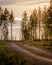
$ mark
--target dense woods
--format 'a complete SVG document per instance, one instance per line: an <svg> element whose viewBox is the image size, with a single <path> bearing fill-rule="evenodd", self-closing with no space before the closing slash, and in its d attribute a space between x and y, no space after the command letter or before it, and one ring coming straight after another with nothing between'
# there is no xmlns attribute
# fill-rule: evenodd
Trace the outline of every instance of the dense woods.
<svg viewBox="0 0 52 65"><path fill-rule="evenodd" d="M26 19L28 18L26 10L23 14L22 21L22 29L23 35L22 33L23 40L45 40L43 39L48 40L52 40L52 1L50 1L50 6L48 8L45 6L44 5L44 9L41 9L39 6L38 10L34 9L32 13L29 18L30 19Z"/></svg>

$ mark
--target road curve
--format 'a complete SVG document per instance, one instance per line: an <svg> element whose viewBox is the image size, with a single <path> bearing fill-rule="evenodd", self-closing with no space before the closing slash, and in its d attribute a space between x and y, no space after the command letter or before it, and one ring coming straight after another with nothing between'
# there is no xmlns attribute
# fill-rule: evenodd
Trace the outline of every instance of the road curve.
<svg viewBox="0 0 52 65"><path fill-rule="evenodd" d="M11 49L16 51L24 56L29 59L32 63L40 63L40 65L47 65L45 64L49 65L52 65L52 59L47 58L37 55L36 54L29 51L25 49L20 46L15 44L16 43L7 43L7 44ZM39 50L39 52L40 52L40 51ZM36 61L37 62L35 62L35 61Z"/></svg>
<svg viewBox="0 0 52 65"><path fill-rule="evenodd" d="M38 55L48 58L52 59L52 54L49 52L43 49L37 48L39 47L30 46L26 44L21 44L21 46L22 46L30 51L35 54Z"/></svg>
<svg viewBox="0 0 52 65"><path fill-rule="evenodd" d="M37 55L41 56L52 59L52 53L46 50L33 46L31 46L27 44L24 44L20 43L20 45L18 41L17 44L18 45L22 47L22 48L26 49L31 52Z"/></svg>

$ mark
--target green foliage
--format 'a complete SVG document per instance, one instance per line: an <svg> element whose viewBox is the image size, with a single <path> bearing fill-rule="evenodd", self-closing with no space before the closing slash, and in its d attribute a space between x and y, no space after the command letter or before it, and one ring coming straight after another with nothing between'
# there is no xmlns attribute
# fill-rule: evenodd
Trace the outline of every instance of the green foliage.
<svg viewBox="0 0 52 65"><path fill-rule="evenodd" d="M28 40L30 35L29 31L25 28L23 31L25 40Z"/></svg>
<svg viewBox="0 0 52 65"><path fill-rule="evenodd" d="M35 8L34 10L30 17L30 24L29 22L30 27L28 28L30 28L30 32L31 40L32 40L36 39L36 35L37 35L36 31L37 27L37 10Z"/></svg>
<svg viewBox="0 0 52 65"><path fill-rule="evenodd" d="M40 48L46 49L50 51L52 51L52 41L47 41L44 40L40 41L36 41L32 43L32 45Z"/></svg>
<svg viewBox="0 0 52 65"><path fill-rule="evenodd" d="M24 11L22 19L22 36L23 40L29 40L30 32L29 34L28 25L28 20L26 11Z"/></svg>

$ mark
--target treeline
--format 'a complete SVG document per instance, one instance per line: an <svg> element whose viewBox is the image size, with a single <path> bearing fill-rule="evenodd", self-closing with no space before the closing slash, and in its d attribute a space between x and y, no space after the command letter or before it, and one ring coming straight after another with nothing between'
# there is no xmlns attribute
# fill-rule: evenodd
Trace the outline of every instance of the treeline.
<svg viewBox="0 0 52 65"><path fill-rule="evenodd" d="M50 6L47 8L45 5L43 9L42 10L39 6L38 10L34 9L32 13L28 19L28 16L27 14L26 11L24 11L22 19L22 39L25 40L38 40L36 39L41 40L41 39L50 40L48 39L52 40L52 0L50 2ZM42 30L43 31L41 31L41 30ZM41 33L42 32L42 35Z"/></svg>
<svg viewBox="0 0 52 65"><path fill-rule="evenodd" d="M34 9L29 18L27 14L25 10L22 17L22 40L35 40L39 39L37 40L46 39L44 40L52 39L52 0L50 0L50 6L47 8L45 5L43 9L42 9L39 7L38 9ZM14 18L13 11L9 12L9 11L6 7L3 11L2 7L0 7L0 32L1 36L0 34L1 40L3 40L1 39L8 40L8 32L9 34L8 27L8 23L10 23L11 25L11 39L12 41L12 23L14 22Z"/></svg>
<svg viewBox="0 0 52 65"><path fill-rule="evenodd" d="M0 34L1 38L1 41L3 39L4 40L8 40L8 32L9 34L8 27L8 23L11 23L11 41L12 39L12 24L14 21L13 11L9 12L9 11L6 7L3 11L2 7L0 7L0 32L1 36Z"/></svg>

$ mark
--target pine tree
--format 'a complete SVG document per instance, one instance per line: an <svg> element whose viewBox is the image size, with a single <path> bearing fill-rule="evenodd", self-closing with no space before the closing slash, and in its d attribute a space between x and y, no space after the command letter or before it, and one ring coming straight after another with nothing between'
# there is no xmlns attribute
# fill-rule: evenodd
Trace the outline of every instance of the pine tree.
<svg viewBox="0 0 52 65"><path fill-rule="evenodd" d="M52 39L52 0L50 0L50 5L47 12L48 12L48 24L47 22L48 25L47 26L49 33L50 38Z"/></svg>
<svg viewBox="0 0 52 65"><path fill-rule="evenodd" d="M28 25L28 19L26 11L24 11L22 19L22 40L29 40L29 36Z"/></svg>
<svg viewBox="0 0 52 65"><path fill-rule="evenodd" d="M41 8L39 6L38 11L38 19L39 31L39 39L40 41L41 32L40 34L41 28L40 30L41 26L40 28L41 22L41 17L42 19L41 14Z"/></svg>
<svg viewBox="0 0 52 65"><path fill-rule="evenodd" d="M7 17L9 16L9 10L8 12L7 8L5 8L4 13L3 13L1 18L2 20L3 27L2 31L4 38L4 40L8 40L8 21Z"/></svg>
<svg viewBox="0 0 52 65"><path fill-rule="evenodd" d="M46 37L44 39L48 40L48 27L47 29L48 23L48 14L46 6L44 6L44 8L42 18L43 25L44 31L44 35L42 36Z"/></svg>
<svg viewBox="0 0 52 65"><path fill-rule="evenodd" d="M36 37L37 33L36 35L37 23L37 10L35 8L34 10L30 17L30 22L31 32L31 36L32 40L36 40L36 39L37 35Z"/></svg>
<svg viewBox="0 0 52 65"><path fill-rule="evenodd" d="M11 41L12 39L12 27L14 20L13 12L12 10L9 17L9 21L11 24Z"/></svg>
<svg viewBox="0 0 52 65"><path fill-rule="evenodd" d="M46 40L51 39L52 37L52 0L50 1L50 5L46 11L46 7L44 8L43 17L43 22L45 25L44 29L45 33L45 36Z"/></svg>
<svg viewBox="0 0 52 65"><path fill-rule="evenodd" d="M1 6L0 9L0 25L2 25L2 21L1 18L3 11Z"/></svg>

